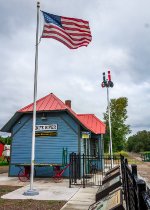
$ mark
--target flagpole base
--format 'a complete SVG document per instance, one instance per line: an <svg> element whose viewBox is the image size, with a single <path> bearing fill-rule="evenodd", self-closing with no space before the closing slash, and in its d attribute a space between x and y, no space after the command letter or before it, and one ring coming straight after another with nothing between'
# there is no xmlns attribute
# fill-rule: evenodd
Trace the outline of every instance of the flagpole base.
<svg viewBox="0 0 150 210"><path fill-rule="evenodd" d="M39 195L39 192L35 189L30 190L32 189L30 189L28 190L27 191L23 193L23 195L28 196L32 196Z"/></svg>

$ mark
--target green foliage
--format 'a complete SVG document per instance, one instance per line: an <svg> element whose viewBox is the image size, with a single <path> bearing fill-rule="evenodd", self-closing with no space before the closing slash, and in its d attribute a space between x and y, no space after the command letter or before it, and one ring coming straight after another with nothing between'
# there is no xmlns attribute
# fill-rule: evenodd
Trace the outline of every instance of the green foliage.
<svg viewBox="0 0 150 210"><path fill-rule="evenodd" d="M121 155L125 157L126 157L130 156L128 154L128 152L121 150L123 151L116 152L113 154L117 156Z"/></svg>
<svg viewBox="0 0 150 210"><path fill-rule="evenodd" d="M134 152L146 152L150 151L150 131L143 130L143 131L136 132L138 133L134 135L129 137L127 143L127 149L130 153L131 151Z"/></svg>
<svg viewBox="0 0 150 210"><path fill-rule="evenodd" d="M141 156L142 155L150 154L150 151L146 151L144 152L140 152Z"/></svg>
<svg viewBox="0 0 150 210"><path fill-rule="evenodd" d="M2 166L9 165L8 161L4 160L3 157L0 157L0 166Z"/></svg>
<svg viewBox="0 0 150 210"><path fill-rule="evenodd" d="M113 152L114 152L123 150L125 147L126 139L126 135L130 133L131 132L130 129L129 125L127 125L125 124L127 117L128 119L127 113L128 99L125 97L121 97L117 99L111 99L110 104L111 123L112 130L112 134ZM104 136L104 150L107 151L108 151L109 146L109 138L110 140L109 133L109 125L108 106L105 114L104 112L104 119L106 126L106 133Z"/></svg>
<svg viewBox="0 0 150 210"><path fill-rule="evenodd" d="M5 137L5 138L0 136L0 142L4 143L5 144L10 145L11 143L11 139L12 141L11 137Z"/></svg>
<svg viewBox="0 0 150 210"><path fill-rule="evenodd" d="M124 156L125 157L129 157L128 152L127 152L123 150L122 151L116 152L113 153L113 156L116 156L120 157L120 155ZM107 153L104 153L105 156L109 156L111 154Z"/></svg>
<svg viewBox="0 0 150 210"><path fill-rule="evenodd" d="M4 161L0 162L0 166L6 166L10 164L6 161L2 162Z"/></svg>
<svg viewBox="0 0 150 210"><path fill-rule="evenodd" d="M121 155L125 157L129 157L128 152L121 150L123 151L114 152L113 155L116 156L120 156ZM109 156L109 153L104 153L104 155Z"/></svg>

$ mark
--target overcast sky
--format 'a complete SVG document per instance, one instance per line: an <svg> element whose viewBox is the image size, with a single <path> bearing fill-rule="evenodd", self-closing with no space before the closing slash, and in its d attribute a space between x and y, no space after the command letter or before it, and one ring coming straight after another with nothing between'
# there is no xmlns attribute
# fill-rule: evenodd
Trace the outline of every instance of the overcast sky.
<svg viewBox="0 0 150 210"><path fill-rule="evenodd" d="M149 71L150 67L150 0L94 0L90 1L84 0L41 0L41 7L40 9L53 14L84 19L89 21L92 34L92 41L88 47L83 47L75 50L71 50L61 43L51 39L42 39L39 48L38 96L40 98L52 92L62 100L69 99L72 101L72 108L77 113L93 113L103 121L103 114L106 110L107 103L106 90L101 88L102 76L102 72L106 72L110 68L114 85L110 92L110 98L128 97L128 118L127 123L131 126L132 134L143 129L149 130L150 126L150 75ZM35 49L36 19L36 1L32 0L0 0L0 65L0 128L7 122L18 109L25 106L33 101L33 84ZM41 14L40 21L40 32L42 31L43 19Z"/></svg>

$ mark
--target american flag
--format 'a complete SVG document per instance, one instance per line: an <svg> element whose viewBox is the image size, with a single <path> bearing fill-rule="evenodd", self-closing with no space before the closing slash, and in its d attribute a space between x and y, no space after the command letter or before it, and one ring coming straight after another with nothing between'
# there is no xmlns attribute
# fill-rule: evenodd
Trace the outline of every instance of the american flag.
<svg viewBox="0 0 150 210"><path fill-rule="evenodd" d="M90 42L92 39L92 38L89 26L89 22L81 19L71 18L60 16L55 15L47 13L42 11L44 18L44 26L42 36L42 38L51 38L56 39L56 40L61 42L69 48L72 49L76 49L83 46L87 46Z"/></svg>

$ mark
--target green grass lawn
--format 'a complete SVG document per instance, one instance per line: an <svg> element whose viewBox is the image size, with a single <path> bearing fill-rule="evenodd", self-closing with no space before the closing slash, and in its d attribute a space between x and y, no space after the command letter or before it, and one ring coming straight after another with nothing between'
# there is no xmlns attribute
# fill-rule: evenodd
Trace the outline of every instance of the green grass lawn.
<svg viewBox="0 0 150 210"><path fill-rule="evenodd" d="M131 164L129 165L134 164L138 165L144 163L141 161L139 161L135 159L128 157L130 158L126 158L128 159L128 164Z"/></svg>
<svg viewBox="0 0 150 210"><path fill-rule="evenodd" d="M0 166L10 165L9 164L8 162L5 158L5 161L1 156L0 158Z"/></svg>
<svg viewBox="0 0 150 210"><path fill-rule="evenodd" d="M9 163L5 161L0 161L0 166L5 166L9 165Z"/></svg>

